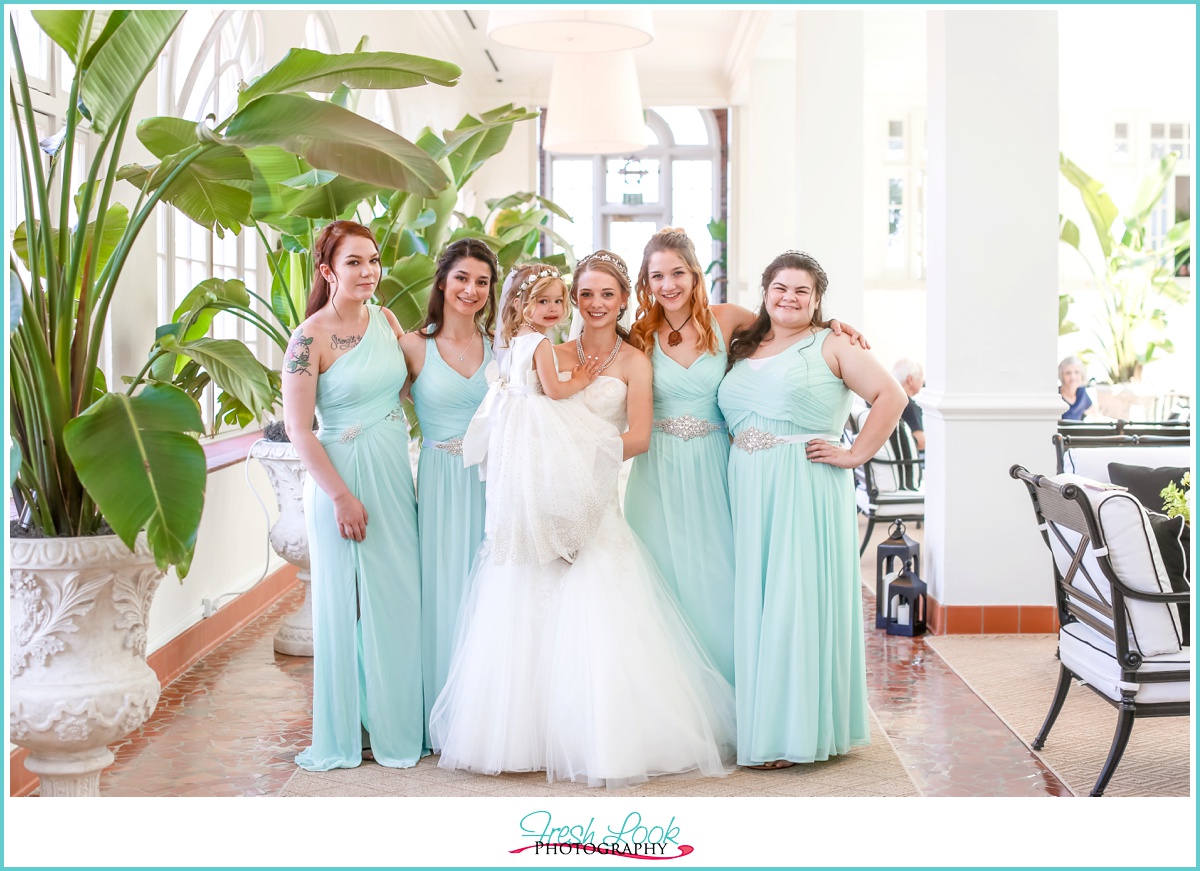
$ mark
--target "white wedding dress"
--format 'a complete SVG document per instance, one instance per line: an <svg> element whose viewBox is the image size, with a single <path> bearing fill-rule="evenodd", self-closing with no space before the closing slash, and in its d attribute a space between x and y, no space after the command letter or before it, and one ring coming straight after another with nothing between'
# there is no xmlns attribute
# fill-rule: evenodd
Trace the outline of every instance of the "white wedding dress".
<svg viewBox="0 0 1200 871"><path fill-rule="evenodd" d="M571 565L560 559L546 564L498 565L489 557L494 543L486 540L475 563L460 613L448 682L431 710L430 737L441 766L491 774L503 771L546 771L549 780L566 779L613 787L633 785L660 774L725 775L736 745L733 690L698 644L649 557L620 514L615 471L606 483L606 510ZM578 434L583 441L626 428L626 385L617 378L602 376L563 405L574 404L590 412L592 432ZM524 463L549 463L556 446L525 445L520 448ZM503 514L507 493L494 488L489 474L488 505Z"/></svg>

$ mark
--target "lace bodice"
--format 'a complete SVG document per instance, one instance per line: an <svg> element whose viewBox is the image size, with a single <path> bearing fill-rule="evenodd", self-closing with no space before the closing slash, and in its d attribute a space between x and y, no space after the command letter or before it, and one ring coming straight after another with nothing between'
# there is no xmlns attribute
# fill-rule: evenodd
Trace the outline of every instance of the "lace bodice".
<svg viewBox="0 0 1200 871"><path fill-rule="evenodd" d="M571 400L580 402L592 412L610 422L622 433L627 429L627 386L625 382L613 376L599 375L596 380L574 396Z"/></svg>

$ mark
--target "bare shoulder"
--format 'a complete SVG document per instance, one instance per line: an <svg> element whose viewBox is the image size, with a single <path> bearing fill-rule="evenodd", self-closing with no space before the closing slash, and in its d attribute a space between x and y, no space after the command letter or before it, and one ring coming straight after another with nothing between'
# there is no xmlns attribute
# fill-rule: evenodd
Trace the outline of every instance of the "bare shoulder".
<svg viewBox="0 0 1200 871"><path fill-rule="evenodd" d="M648 375L652 373L652 364L650 358L643 352L627 342L622 345L615 362L619 363L623 369L631 375Z"/></svg>
<svg viewBox="0 0 1200 871"><path fill-rule="evenodd" d="M405 333L400 324L397 317L389 308L381 306L381 310L388 322L392 330L398 337L403 337Z"/></svg>
<svg viewBox="0 0 1200 871"><path fill-rule="evenodd" d="M729 303L720 303L710 307L723 332L729 335L732 331L748 325L756 318L754 313L742 306Z"/></svg>
<svg viewBox="0 0 1200 871"><path fill-rule="evenodd" d="M399 344L406 355L419 355L423 357L425 349L425 345L426 337L422 332L415 330L414 331L403 333L399 336Z"/></svg>

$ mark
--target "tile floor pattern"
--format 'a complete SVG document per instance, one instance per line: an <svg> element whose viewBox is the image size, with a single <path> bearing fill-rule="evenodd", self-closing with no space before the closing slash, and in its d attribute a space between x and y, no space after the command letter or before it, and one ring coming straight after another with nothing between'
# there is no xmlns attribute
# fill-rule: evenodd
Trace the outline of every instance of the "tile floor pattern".
<svg viewBox="0 0 1200 871"><path fill-rule="evenodd" d="M274 654L272 639L280 618L301 604L302 589L297 588L281 599L275 606L163 690L158 709L145 725L115 748L116 763L102 775L101 792L110 796L252 796L277 794L294 772L293 756L309 741L312 660ZM1070 793L922 640L891 636L873 628L874 600L870 594L864 596L869 699L901 760L926 796L1056 796ZM864 559L865 576L874 577L874 540Z"/></svg>

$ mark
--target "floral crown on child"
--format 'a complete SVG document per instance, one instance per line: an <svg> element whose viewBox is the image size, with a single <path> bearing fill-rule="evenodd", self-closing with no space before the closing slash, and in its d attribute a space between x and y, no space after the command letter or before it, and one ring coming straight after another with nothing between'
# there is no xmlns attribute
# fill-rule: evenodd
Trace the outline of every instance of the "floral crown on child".
<svg viewBox="0 0 1200 871"><path fill-rule="evenodd" d="M555 267L547 265L543 265L539 271L530 273L518 286L517 293L522 294L530 287L541 279L551 277L560 277L560 273Z"/></svg>

